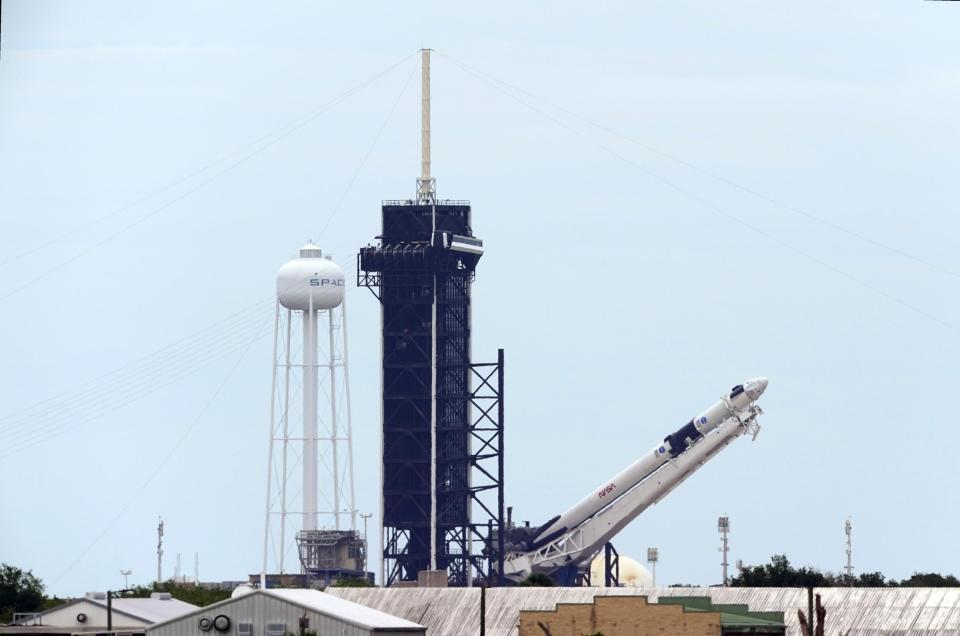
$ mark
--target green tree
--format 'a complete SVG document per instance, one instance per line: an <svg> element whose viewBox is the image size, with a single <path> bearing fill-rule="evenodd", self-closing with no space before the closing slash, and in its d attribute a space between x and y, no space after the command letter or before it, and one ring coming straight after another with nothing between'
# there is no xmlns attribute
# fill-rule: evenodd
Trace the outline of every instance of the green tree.
<svg viewBox="0 0 960 636"><path fill-rule="evenodd" d="M0 622L11 622L14 612L35 612L43 609L45 600L44 593L44 586L41 580L30 571L25 571L19 568L3 563L0 567Z"/></svg>
<svg viewBox="0 0 960 636"><path fill-rule="evenodd" d="M829 585L829 580L824 574L814 568L806 567L796 568L792 566L785 554L772 555L770 563L756 566L745 566L740 572L739 576L733 577L731 581L731 586L738 587L793 587L824 586Z"/></svg>
<svg viewBox="0 0 960 636"><path fill-rule="evenodd" d="M846 587L884 587L897 584L895 581L887 581L886 577L880 572L866 572L856 576L847 575L829 576L827 585L831 586Z"/></svg>
<svg viewBox="0 0 960 636"><path fill-rule="evenodd" d="M938 573L925 573L915 572L910 578L900 581L898 585L902 587L953 587L960 586L960 581L954 575L942 575Z"/></svg>
<svg viewBox="0 0 960 636"><path fill-rule="evenodd" d="M540 573L534 573L529 576L518 584L519 586L530 587L551 587L555 586L555 582L548 575Z"/></svg>
<svg viewBox="0 0 960 636"><path fill-rule="evenodd" d="M149 598L153 592L163 592L170 593L173 598L199 606L204 606L230 598L232 591L216 588L208 588L191 584L179 584L171 580L158 584L154 583L149 586L136 586L126 595L136 598Z"/></svg>
<svg viewBox="0 0 960 636"><path fill-rule="evenodd" d="M340 577L332 585L332 587L339 588L374 587L374 585L369 579L360 577Z"/></svg>

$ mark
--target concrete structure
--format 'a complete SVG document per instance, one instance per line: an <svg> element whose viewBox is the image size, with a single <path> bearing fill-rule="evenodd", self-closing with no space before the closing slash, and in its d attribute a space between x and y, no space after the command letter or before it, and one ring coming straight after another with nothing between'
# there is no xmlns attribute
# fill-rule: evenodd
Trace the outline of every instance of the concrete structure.
<svg viewBox="0 0 960 636"><path fill-rule="evenodd" d="M664 597L660 603L649 603L644 596L601 596L586 604L558 604L554 610L542 611L520 611L518 626L519 636L543 636L546 632L553 636L577 636L600 633L606 636L651 636L665 634L680 636L731 636L735 634L750 634L754 636L783 636L785 629L782 613L752 613L744 606L713 606L709 598L695 597Z"/></svg>
<svg viewBox="0 0 960 636"><path fill-rule="evenodd" d="M956 636L960 631L960 588L818 588L827 611L827 634L855 636L904 636L908 634L922 634L926 636ZM803 588L614 588L555 588L497 588L487 590L486 636L516 636L520 610L553 610L558 603L591 603L596 596L627 596L646 595L651 602L661 602L670 597L707 596L716 604L745 604L753 611L784 612L787 636L800 636L797 609L806 611L807 595ZM479 636L480 589L403 589L341 588L328 590L331 594L425 624L431 636Z"/></svg>
<svg viewBox="0 0 960 636"><path fill-rule="evenodd" d="M43 612L15 626L0 628L0 634L64 634L101 633L107 631L107 600L105 592L91 592L80 598ZM169 593L153 593L150 598L113 598L111 602L112 624L114 632L144 634L147 627L155 623L170 620L198 609L195 605L172 598Z"/></svg>
<svg viewBox="0 0 960 636"><path fill-rule="evenodd" d="M147 629L146 636L285 636L309 631L318 636L333 634L340 636L362 636L375 634L379 636L425 636L426 628L419 624L312 589L276 589L272 590L256 590L204 607L175 619L154 625Z"/></svg>

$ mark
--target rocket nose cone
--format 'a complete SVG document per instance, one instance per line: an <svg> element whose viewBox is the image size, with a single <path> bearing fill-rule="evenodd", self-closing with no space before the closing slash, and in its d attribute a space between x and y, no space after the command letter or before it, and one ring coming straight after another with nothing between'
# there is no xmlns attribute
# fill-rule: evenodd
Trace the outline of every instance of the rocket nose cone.
<svg viewBox="0 0 960 636"><path fill-rule="evenodd" d="M750 398L752 400L757 400L765 391L768 385L768 380L764 376L747 381L744 385L744 390Z"/></svg>

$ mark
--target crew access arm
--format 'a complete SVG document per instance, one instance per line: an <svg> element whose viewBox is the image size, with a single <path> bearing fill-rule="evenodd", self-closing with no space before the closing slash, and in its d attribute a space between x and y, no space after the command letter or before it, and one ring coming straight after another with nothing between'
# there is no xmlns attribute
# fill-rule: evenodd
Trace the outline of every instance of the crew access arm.
<svg viewBox="0 0 960 636"><path fill-rule="evenodd" d="M667 437L658 445L561 515L555 517L530 533L522 546L506 553L504 563L504 575L507 580L518 582L535 573L546 574L561 584L571 584L578 573L584 571L607 542L648 507L658 502L732 441L747 432L755 437L759 429L757 419L762 412L756 401L767 387L767 378L756 378L736 386L718 402Z"/></svg>

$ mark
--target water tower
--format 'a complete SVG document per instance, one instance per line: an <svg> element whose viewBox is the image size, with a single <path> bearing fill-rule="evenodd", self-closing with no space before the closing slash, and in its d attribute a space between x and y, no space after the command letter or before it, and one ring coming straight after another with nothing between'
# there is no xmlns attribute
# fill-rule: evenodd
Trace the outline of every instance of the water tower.
<svg viewBox="0 0 960 636"><path fill-rule="evenodd" d="M269 586L268 575L305 575L307 580L328 584L341 576L364 577L363 566L365 543L356 530L357 514L354 497L352 444L343 269L317 247L310 243L299 250L299 256L284 265L277 274L269 446L262 585ZM319 340L321 323L329 337ZM297 432L297 420L303 425Z"/></svg>

